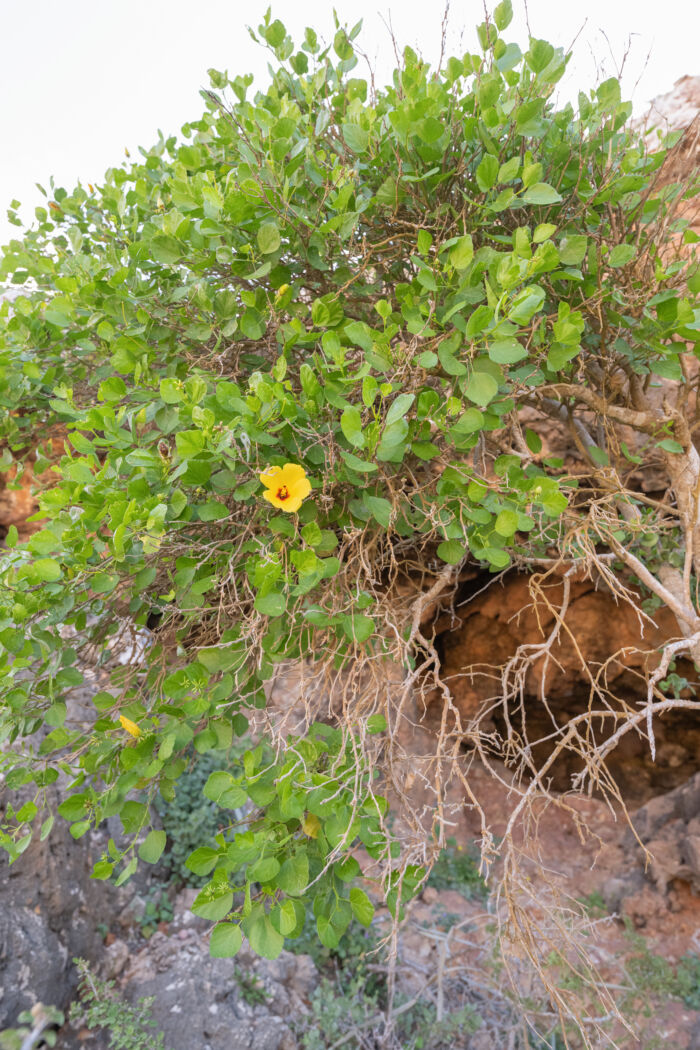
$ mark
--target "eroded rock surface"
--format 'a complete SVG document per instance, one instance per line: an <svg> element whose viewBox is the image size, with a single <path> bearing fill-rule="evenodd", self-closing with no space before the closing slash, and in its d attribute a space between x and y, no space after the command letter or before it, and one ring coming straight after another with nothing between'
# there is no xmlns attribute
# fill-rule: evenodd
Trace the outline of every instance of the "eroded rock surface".
<svg viewBox="0 0 700 1050"><path fill-rule="evenodd" d="M45 842L34 841L14 865L8 866L3 856L0 861L0 1030L14 1023L19 1013L31 1007L38 1000L64 1009L73 994L77 981L72 959L77 956L92 958L102 950L102 938L98 928L114 903L115 889L89 877L94 859L86 842L76 843L70 836L67 824L58 820L53 832Z"/></svg>
<svg viewBox="0 0 700 1050"><path fill-rule="evenodd" d="M657 659L656 647L679 632L672 615L661 609L655 616L656 627L642 624L635 609L589 581L573 582L565 615L566 628L561 630L548 649L545 645L555 626L565 596L562 580L551 579L538 594L533 594L528 576L512 573L460 608L458 621L445 619L442 632L443 670L462 717L468 721L477 713L484 701L502 695L500 670L521 649L521 656L530 658L523 682L525 694L559 698L570 696L580 683L589 685L605 664L605 683L612 687L631 670L644 668ZM638 688L636 679L629 682Z"/></svg>
<svg viewBox="0 0 700 1050"><path fill-rule="evenodd" d="M255 957L246 944L234 959L213 959L209 957L208 935L194 930L184 930L172 936L157 932L130 961L122 977L121 992L132 1003L143 997L154 997L151 1013L157 1027L165 1036L164 1045L169 1050L296 1050L298 1043L290 1023L301 1020L308 1011L308 999L318 981L318 974L310 957L283 952L274 962Z"/></svg>

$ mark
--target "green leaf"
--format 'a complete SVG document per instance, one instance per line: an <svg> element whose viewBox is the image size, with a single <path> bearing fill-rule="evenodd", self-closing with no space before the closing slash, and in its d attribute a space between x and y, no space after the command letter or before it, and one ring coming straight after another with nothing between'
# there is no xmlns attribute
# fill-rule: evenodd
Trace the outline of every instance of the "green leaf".
<svg viewBox="0 0 700 1050"><path fill-rule="evenodd" d="M476 337L490 325L493 319L494 313L492 306L480 305L473 312L468 320L465 332L466 338L470 340Z"/></svg>
<svg viewBox="0 0 700 1050"><path fill-rule="evenodd" d="M492 376L484 372L473 371L465 387L464 391L469 400L480 406L486 406L498 394L498 383Z"/></svg>
<svg viewBox="0 0 700 1050"><path fill-rule="evenodd" d="M522 58L522 53L518 44L511 42L506 45L504 50L495 63L497 69L501 72L506 72L512 69L519 64ZM508 181L510 179L505 179L499 176L499 182ZM515 174L509 177L514 178Z"/></svg>
<svg viewBox="0 0 700 1050"><path fill-rule="evenodd" d="M360 459L352 454L341 448L340 451L342 457L346 463L351 469L360 473L372 473L378 470L377 464L372 462L367 461Z"/></svg>
<svg viewBox="0 0 700 1050"><path fill-rule="evenodd" d="M514 338L496 340L488 345L488 355L491 360L499 364L512 364L522 360L528 356L528 351Z"/></svg>
<svg viewBox="0 0 700 1050"><path fill-rule="evenodd" d="M27 801L17 810L16 817L20 823L32 821L38 812L38 808L35 803L31 801Z"/></svg>
<svg viewBox="0 0 700 1050"><path fill-rule="evenodd" d="M287 936L295 930L297 926L297 914L295 904L292 900L287 900L280 903L275 910L270 915L270 919L273 925L283 936Z"/></svg>
<svg viewBox="0 0 700 1050"><path fill-rule="evenodd" d="M348 407L343 411L340 421L342 431L347 440L356 448L364 448L366 443L365 437L362 431L362 423L360 410L355 407Z"/></svg>
<svg viewBox="0 0 700 1050"><path fill-rule="evenodd" d="M307 854L300 852L286 859L282 865L276 880L277 887L291 896L299 897L303 894L309 882L309 867Z"/></svg>
<svg viewBox="0 0 700 1050"><path fill-rule="evenodd" d="M242 933L239 925L232 923L221 923L212 930L210 937L210 956L214 958L228 958L236 955L242 944Z"/></svg>
<svg viewBox="0 0 700 1050"><path fill-rule="evenodd" d="M103 381L98 388L98 399L109 402L119 402L126 394L126 385L123 379L115 376Z"/></svg>
<svg viewBox="0 0 700 1050"><path fill-rule="evenodd" d="M494 569L505 569L510 563L510 555L505 551L499 548L487 548L484 549L484 555Z"/></svg>
<svg viewBox="0 0 700 1050"><path fill-rule="evenodd" d="M544 40L530 39L530 47L525 57L528 64L532 71L536 73L542 72L549 64L552 60L554 56L554 49L552 45Z"/></svg>
<svg viewBox="0 0 700 1050"><path fill-rule="evenodd" d="M374 907L366 893L360 887L354 887L350 889L349 897L350 903L354 916L360 923L366 927L370 927L374 914Z"/></svg>
<svg viewBox="0 0 700 1050"><path fill-rule="evenodd" d="M539 244L551 238L557 229L556 225L549 223L543 223L536 226L533 236L533 242Z"/></svg>
<svg viewBox="0 0 700 1050"><path fill-rule="evenodd" d="M438 357L441 365L446 374L452 376L466 375L467 369L466 365L455 357L450 347L451 340L445 340L438 348Z"/></svg>
<svg viewBox="0 0 700 1050"><path fill-rule="evenodd" d="M123 870L115 881L114 885L118 888L119 887L128 881L137 869L138 863L138 859L134 856Z"/></svg>
<svg viewBox="0 0 700 1050"><path fill-rule="evenodd" d="M466 554L466 548L463 543L455 539L451 539L440 543L437 549L437 554L440 559L448 564L457 564L462 561Z"/></svg>
<svg viewBox="0 0 700 1050"><path fill-rule="evenodd" d="M281 242L281 236L278 226L273 222L268 222L261 225L257 234L257 242L261 252L264 254L271 254L275 252L279 249Z"/></svg>
<svg viewBox="0 0 700 1050"><path fill-rule="evenodd" d="M493 12L493 18L497 28L501 32L508 27L513 17L513 12L511 0L503 0L495 8Z"/></svg>
<svg viewBox="0 0 700 1050"><path fill-rule="evenodd" d="M164 235L157 235L148 242L148 249L151 255L156 261L169 265L176 263L182 256L184 250L184 246L172 236Z"/></svg>
<svg viewBox="0 0 700 1050"><path fill-rule="evenodd" d="M560 259L561 263L567 266L577 266L582 262L586 255L588 243L587 237L583 235L568 234L561 239L558 246Z"/></svg>
<svg viewBox="0 0 700 1050"><path fill-rule="evenodd" d="M460 237L449 253L449 262L455 269L460 270L466 269L472 261L474 254L473 242L471 235L465 235Z"/></svg>
<svg viewBox="0 0 700 1050"><path fill-rule="evenodd" d="M91 873L92 877L98 880L104 880L110 878L114 870L114 863L105 860L101 860L96 862Z"/></svg>
<svg viewBox="0 0 700 1050"><path fill-rule="evenodd" d="M214 673L229 670L240 665L245 658L245 653L239 649L222 645L221 646L201 648L197 654L197 659L209 672Z"/></svg>
<svg viewBox="0 0 700 1050"><path fill-rule="evenodd" d="M273 880L280 870L280 863L275 857L266 857L260 859L249 867L247 871L247 876L249 880L261 883L268 883Z"/></svg>
<svg viewBox="0 0 700 1050"><path fill-rule="evenodd" d="M93 592L97 594L107 594L112 592L116 587L119 582L119 576L105 573L96 573L90 580L90 587Z"/></svg>
<svg viewBox="0 0 700 1050"><path fill-rule="evenodd" d="M389 528L393 509L392 504L387 499L369 494L363 495L363 502L371 512L376 521L385 528Z"/></svg>
<svg viewBox="0 0 700 1050"><path fill-rule="evenodd" d="M218 862L218 849L212 849L208 846L200 846L200 848L195 850L190 855L185 862L185 866L189 868L196 875L208 875L212 869Z"/></svg>
<svg viewBox="0 0 700 1050"><path fill-rule="evenodd" d="M354 614L342 616L342 623L344 631L349 638L361 644L368 640L375 631L375 623L372 617L361 613L352 613Z"/></svg>
<svg viewBox="0 0 700 1050"><path fill-rule="evenodd" d="M323 542L323 535L322 531L316 522L310 522L301 528L301 535L305 542L312 547L317 547ZM284 519L286 523L289 519Z"/></svg>
<svg viewBox="0 0 700 1050"><path fill-rule="evenodd" d="M322 944L331 951L339 946L341 934L334 927L330 919L325 916L319 915L316 921L318 936Z"/></svg>
<svg viewBox="0 0 700 1050"><path fill-rule="evenodd" d="M284 937L273 927L267 914L260 912L251 922L247 931L248 940L254 952L264 958L272 960L278 957L284 946Z"/></svg>
<svg viewBox="0 0 700 1050"><path fill-rule="evenodd" d="M346 31L341 28L336 33L334 39L334 49L338 57L343 61L347 61L354 55L354 50L351 44Z"/></svg>
<svg viewBox="0 0 700 1050"><path fill-rule="evenodd" d="M604 81L597 87L596 92L597 97L601 106L607 109L616 107L620 103L621 97L621 93L619 79L612 77Z"/></svg>
<svg viewBox="0 0 700 1050"><path fill-rule="evenodd" d="M496 183L500 166L498 158L492 155L487 153L482 159L476 170L476 178L478 186L482 191L486 191L493 187Z"/></svg>
<svg viewBox="0 0 700 1050"><path fill-rule="evenodd" d="M370 716L367 720L366 727L367 725L367 731L371 734L377 734L386 731L387 727L386 719L384 715L379 713Z"/></svg>
<svg viewBox="0 0 700 1050"><path fill-rule="evenodd" d="M265 41L273 48L279 48L283 43L286 36L286 29L284 25L279 19L275 19L270 25L265 28L264 33Z"/></svg>
<svg viewBox="0 0 700 1050"><path fill-rule="evenodd" d="M199 917L214 921L220 920L230 912L233 905L233 894L225 882L218 883L214 882L205 886L195 899L191 907L192 912Z"/></svg>
<svg viewBox="0 0 700 1050"><path fill-rule="evenodd" d="M494 525L495 531L505 538L509 538L514 535L518 528L518 516L516 512L511 510L506 509L501 511L497 516Z"/></svg>
<svg viewBox="0 0 700 1050"><path fill-rule="evenodd" d="M681 454L685 451L683 445L674 439L666 438L659 442L658 442L656 447L660 448L670 453L677 454Z"/></svg>
<svg viewBox="0 0 700 1050"><path fill-rule="evenodd" d="M40 831L40 841L44 841L48 836L52 830L55 819L54 815L51 815L43 822Z"/></svg>
<svg viewBox="0 0 700 1050"><path fill-rule="evenodd" d="M614 268L619 268L628 264L634 259L637 254L637 249L635 245L627 244L622 244L614 247L609 254L608 261L609 265Z"/></svg>
<svg viewBox="0 0 700 1050"><path fill-rule="evenodd" d="M30 569L32 578L38 581L47 582L56 582L62 577L62 570L60 564L56 560L49 558L40 558L31 563Z"/></svg>
<svg viewBox="0 0 700 1050"><path fill-rule="evenodd" d="M214 771L210 775L203 789L204 796L214 802L222 808L237 809L243 806L247 801L247 793L235 780L232 774L226 771Z"/></svg>
<svg viewBox="0 0 700 1050"><path fill-rule="evenodd" d="M588 453L593 461L600 466L609 466L610 463L608 454L605 450L595 445L593 445L588 448Z"/></svg>
<svg viewBox="0 0 700 1050"><path fill-rule="evenodd" d="M174 404L179 403L183 400L184 396L181 383L176 380L167 378L160 381L160 398L167 404Z"/></svg>
<svg viewBox="0 0 700 1050"><path fill-rule="evenodd" d="M256 596L254 604L256 610L263 615L273 617L281 616L285 613L287 606L286 597L284 593L276 591L272 591L265 594Z"/></svg>
<svg viewBox="0 0 700 1050"><path fill-rule="evenodd" d="M525 441L528 448L533 454L537 454L541 452L542 448L542 440L536 432L529 428L525 429Z"/></svg>
<svg viewBox="0 0 700 1050"><path fill-rule="evenodd" d="M362 153L367 149L369 142L369 132L358 124L344 124L342 127L343 137L349 149L356 153Z"/></svg>
<svg viewBox="0 0 700 1050"><path fill-rule="evenodd" d="M415 399L415 394L400 394L391 404L387 413L385 422L386 426L390 426L398 420L403 418L411 407Z"/></svg>
<svg viewBox="0 0 700 1050"><path fill-rule="evenodd" d="M468 408L460 417L451 429L451 433L455 432L459 435L468 435L476 432L482 429L484 425L484 416L477 408Z"/></svg>
<svg viewBox="0 0 700 1050"><path fill-rule="evenodd" d="M140 859L149 864L155 864L160 859L166 844L166 832L162 830L151 830L146 838L139 848L138 853Z"/></svg>
<svg viewBox="0 0 700 1050"><path fill-rule="evenodd" d="M376 452L376 458L381 461L400 461L405 450L409 429L409 425L406 419L400 419L385 428L379 445Z"/></svg>
<svg viewBox="0 0 700 1050"><path fill-rule="evenodd" d="M561 195L549 184L542 182L537 182L526 189L521 199L527 203L533 205L550 205L558 203L562 201Z"/></svg>
<svg viewBox="0 0 700 1050"><path fill-rule="evenodd" d="M197 455L203 450L205 443L205 434L200 430L190 430L177 433L175 437L177 453L181 460L192 458Z"/></svg>
<svg viewBox="0 0 700 1050"><path fill-rule="evenodd" d="M528 324L532 317L543 305L545 298L545 291L537 285L533 285L524 288L514 299L508 312L509 319L520 326Z"/></svg>

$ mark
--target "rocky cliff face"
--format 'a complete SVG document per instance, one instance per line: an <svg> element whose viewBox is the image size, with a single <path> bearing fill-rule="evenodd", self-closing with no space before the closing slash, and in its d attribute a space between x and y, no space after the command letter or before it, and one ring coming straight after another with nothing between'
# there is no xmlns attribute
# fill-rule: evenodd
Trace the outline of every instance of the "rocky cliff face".
<svg viewBox="0 0 700 1050"><path fill-rule="evenodd" d="M686 75L677 80L672 89L668 92L659 96L652 101L642 123L649 129L657 128L664 132L689 129L700 113L700 76L690 76ZM696 153L694 163L700 162L700 153Z"/></svg>
<svg viewBox="0 0 700 1050"><path fill-rule="evenodd" d="M652 145L655 136L679 131L684 133L663 169L663 175L670 182L687 175L700 167L700 76L682 76L675 84L672 90L654 99L641 122ZM700 201L696 198L682 203L680 210L681 216L690 220L692 231L700 237Z"/></svg>

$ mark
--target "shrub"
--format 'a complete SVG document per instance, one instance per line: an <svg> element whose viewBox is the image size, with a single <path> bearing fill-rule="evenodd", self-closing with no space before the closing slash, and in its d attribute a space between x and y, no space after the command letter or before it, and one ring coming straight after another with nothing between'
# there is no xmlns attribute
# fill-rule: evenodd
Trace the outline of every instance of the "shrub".
<svg viewBox="0 0 700 1050"><path fill-rule="evenodd" d="M308 891L321 943L333 950L353 917L368 924L373 912L349 849L359 842L383 867L382 886L393 914L427 877L422 829L402 853L386 825L388 789L398 773L396 728L412 690L439 684L439 656L419 625L428 603L451 591L466 560L496 573L510 567L564 576L560 631L572 575L595 572L622 600L636 601L630 583L672 610L679 628L648 684L651 705L672 658L700 653L700 626L691 595L700 548L696 509L700 464L692 442L692 355L698 339L700 277L681 250L692 237L677 210L694 186L664 182L661 169L672 143L654 149L626 124L631 111L613 78L559 110L552 97L570 56L536 38L524 50L504 36L513 13L507 0L478 29L479 47L432 70L408 47L385 89L354 74L359 27L337 29L327 48L309 28L300 49L268 11L257 33L275 60L269 84L249 98L250 77L211 70L204 113L124 166L109 170L101 187L55 188L33 227L5 248L0 275L22 293L0 309L0 417L3 467L16 484L28 460L53 479L40 493L42 527L25 543L10 529L0 568L0 674L8 787L36 786L35 799L8 813L1 840L13 859L20 855L60 768L72 779L58 810L77 839L109 815L119 815L130 842L97 860L94 877L125 882L140 861L157 862L167 841L161 828L144 835L157 794L171 798L192 746L200 754L226 750L247 731L246 712L266 706L264 687L281 663L306 659L310 695L341 697L339 725L318 722L268 751L261 744L246 751L241 775L214 769L204 788L232 833L203 838L187 864L206 879L193 910L214 923L213 954L234 954L244 933L255 950L271 957L302 932ZM87 652L110 672L111 685L93 697L94 718L65 717ZM586 774L604 783L604 751L582 721L568 728L557 744L587 755ZM632 471L653 461L665 465L676 502L649 500L634 484ZM554 421L570 428L577 470L544 453L538 430ZM454 708L435 749L458 774L464 729ZM434 844L445 843L442 771L436 778ZM511 730L503 748L531 774L532 755ZM629 711L617 734L652 722L653 708ZM251 803L257 810L246 831L234 833L232 811ZM596 682L605 702L588 717L616 718L603 682ZM399 695L385 673L391 660L405 671ZM509 834L501 845L510 879L515 855ZM525 677L514 672L503 688L517 694ZM553 991L558 1010L570 1011L572 1002Z"/></svg>

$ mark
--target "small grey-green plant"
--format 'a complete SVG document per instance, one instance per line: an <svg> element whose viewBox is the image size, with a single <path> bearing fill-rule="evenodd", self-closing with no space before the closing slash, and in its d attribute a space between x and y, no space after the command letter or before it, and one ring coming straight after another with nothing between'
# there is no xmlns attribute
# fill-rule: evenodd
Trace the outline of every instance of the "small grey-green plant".
<svg viewBox="0 0 700 1050"><path fill-rule="evenodd" d="M78 999L71 1004L70 1019L74 1024L80 1023L91 1030L98 1028L104 1029L107 1033L109 1050L165 1050L163 1033L152 1031L157 1025L150 1015L153 998L140 998L136 1005L129 1004L116 992L113 981L103 981L94 974L85 960L75 959L79 974Z"/></svg>
<svg viewBox="0 0 700 1050"><path fill-rule="evenodd" d="M440 854L432 868L426 884L438 890L449 889L456 890L468 899L484 899L488 892L486 883L480 874L478 861L472 851L458 846L454 837L447 839L447 846Z"/></svg>
<svg viewBox="0 0 700 1050"><path fill-rule="evenodd" d="M64 1022L64 1014L56 1007L38 1002L32 1008L19 1014L18 1019L19 1027L0 1031L0 1050L34 1050L39 1046L51 1048L55 1046L58 1033L54 1029L60 1027Z"/></svg>
<svg viewBox="0 0 700 1050"><path fill-rule="evenodd" d="M248 973L236 967L234 971L234 979L238 988L241 998L251 1006L261 1005L269 1001L271 997L260 977L254 973Z"/></svg>

